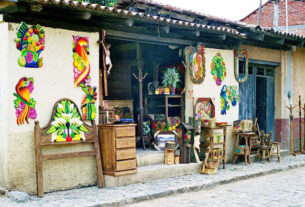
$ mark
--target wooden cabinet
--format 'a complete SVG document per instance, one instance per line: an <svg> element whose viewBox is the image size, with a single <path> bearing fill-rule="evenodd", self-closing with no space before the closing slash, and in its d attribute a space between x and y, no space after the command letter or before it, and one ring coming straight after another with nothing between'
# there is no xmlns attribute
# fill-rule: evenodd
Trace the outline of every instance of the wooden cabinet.
<svg viewBox="0 0 305 207"><path fill-rule="evenodd" d="M133 174L137 172L136 165L136 153L135 124L122 124L116 125L110 124L108 125L98 125L99 133L99 139L102 157L102 163L104 174L113 176L117 176L129 174Z"/></svg>

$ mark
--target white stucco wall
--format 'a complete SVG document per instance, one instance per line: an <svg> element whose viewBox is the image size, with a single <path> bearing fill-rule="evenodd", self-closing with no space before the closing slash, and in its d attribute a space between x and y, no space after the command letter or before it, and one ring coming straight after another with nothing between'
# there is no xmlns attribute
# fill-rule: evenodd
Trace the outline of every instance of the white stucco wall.
<svg viewBox="0 0 305 207"><path fill-rule="evenodd" d="M7 130L8 121L7 123L8 117L8 113L7 109L8 99L7 101L8 93L7 89L8 81L8 73L9 75L8 66L8 40L7 42L8 36L8 23L4 22L0 23L0 46L1 44L0 51L0 72L1 76L0 87L0 186L6 186L7 182L7 162L8 140L8 128Z"/></svg>
<svg viewBox="0 0 305 207"><path fill-rule="evenodd" d="M186 120L188 120L190 116L193 116L193 100L187 97L190 90L193 90L193 98L215 98L215 116L217 122L227 122L232 125L234 120L238 120L239 106L238 104L234 107L231 105L226 115L221 115L221 106L220 93L223 85L232 86L239 86L239 85L234 76L234 55L233 50L221 50L215 49L205 48L206 68L206 75L205 79L202 84L197 85L192 83L188 74L187 70L185 83L186 91L186 98L185 107ZM210 66L213 58L217 52L220 52L223 58L226 65L226 69L227 75L226 77L220 86L217 86L215 81L214 81ZM234 142L232 134L232 127L228 127L227 133L226 150L226 156L227 160L232 159L233 153L233 146Z"/></svg>
<svg viewBox="0 0 305 207"><path fill-rule="evenodd" d="M37 119L42 127L46 125L50 119L54 103L61 98L70 98L80 107L81 101L84 94L80 87L76 88L73 87L73 78L72 35L89 36L90 52L89 56L91 69L92 86L98 86L99 46L97 43L99 37L98 33L79 32L67 30L43 27L46 35L45 50L40 54L43 59L43 67L38 69L20 67L17 62L20 52L15 45L16 34L19 24L11 23L8 26L8 62L9 66L8 70L9 74L7 90L8 88L8 116L7 120L8 126L8 179L7 186L12 189L22 190L31 193L36 193L36 183L35 156L33 131L34 127L34 120L30 119L30 124L26 124L18 126L16 122L15 108L13 103L14 99L15 86L21 77L34 77L34 90L30 96L36 100ZM83 185L93 185L96 181L96 173L95 162L92 156L88 158L76 158L64 160L48 161L43 163L44 191L51 191L65 189ZM48 148L44 153L57 152L55 151L65 152L83 149L83 150L90 149L90 146L70 146L64 147ZM100 105L97 99L96 106Z"/></svg>

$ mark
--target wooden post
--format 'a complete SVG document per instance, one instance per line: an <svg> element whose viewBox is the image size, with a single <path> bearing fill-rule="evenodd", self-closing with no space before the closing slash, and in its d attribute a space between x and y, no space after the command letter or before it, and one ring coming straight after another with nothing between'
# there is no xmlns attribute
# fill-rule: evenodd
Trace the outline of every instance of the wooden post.
<svg viewBox="0 0 305 207"><path fill-rule="evenodd" d="M290 125L289 123L290 129L290 153L291 155L295 155L293 145L293 110L296 106L293 107L290 103L290 107L286 106L287 110L288 108L290 112L289 119L290 117Z"/></svg>
<svg viewBox="0 0 305 207"><path fill-rule="evenodd" d="M304 116L304 122L303 120L304 128L304 140L303 153L305 153L305 104L304 102L304 107L302 107Z"/></svg>
<svg viewBox="0 0 305 207"><path fill-rule="evenodd" d="M141 57L142 59L142 53L141 48L139 43L137 43L137 52L138 70L138 76L136 76L133 72L133 76L138 80L139 84L139 93L140 117L140 137L142 141L143 148L145 149L145 144L143 134L143 111L144 113L143 104L143 88L142 83L145 78L146 78L147 74L147 72L143 77L142 71L143 63Z"/></svg>
<svg viewBox="0 0 305 207"><path fill-rule="evenodd" d="M40 129L38 121L35 121L34 132L35 137L34 142L35 140L35 148L36 154L35 152L36 162L36 175L37 193L37 197L42 198L43 196L43 180L42 163L42 156L40 132L39 129Z"/></svg>
<svg viewBox="0 0 305 207"><path fill-rule="evenodd" d="M301 117L302 113L301 100L301 96L299 96L299 139L300 141L299 146L300 144L299 148L301 154L302 151L302 121Z"/></svg>
<svg viewBox="0 0 305 207"><path fill-rule="evenodd" d="M107 72L106 59L106 55L104 51L105 50L102 50L103 66L103 75L104 91L104 95L107 96L108 96L107 78ZM105 42L106 32L105 30L102 30L102 42L106 43Z"/></svg>

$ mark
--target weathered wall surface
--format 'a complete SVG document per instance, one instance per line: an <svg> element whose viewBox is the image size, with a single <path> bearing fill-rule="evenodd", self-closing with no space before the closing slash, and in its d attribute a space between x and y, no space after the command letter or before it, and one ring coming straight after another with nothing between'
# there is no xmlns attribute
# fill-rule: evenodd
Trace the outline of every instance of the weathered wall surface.
<svg viewBox="0 0 305 207"><path fill-rule="evenodd" d="M7 89L9 68L8 65L8 40L7 42L8 36L8 23L6 23L2 22L1 24L0 22L0 61L1 65L0 70L1 75L0 88L0 144L0 186L7 186L7 162L8 140L8 131L7 127L8 123L7 100L8 93ZM0 19L2 18L0 15Z"/></svg>
<svg viewBox="0 0 305 207"><path fill-rule="evenodd" d="M201 85L193 84L191 81L187 71L185 76L186 80L186 96L187 96L190 90L193 90L193 98L215 98L215 115L217 122L227 122L232 125L234 120L238 120L238 116L239 110L238 103L235 107L231 106L226 115L221 115L221 106L220 93L223 85L232 86L238 86L238 82L235 80L234 73L234 57L233 50L223 50L205 48L206 68L206 76L204 81ZM226 65L226 69L227 75L223 82L222 82L221 86L217 86L213 78L210 67L213 58L217 52L220 52L223 58ZM232 135L232 127L228 127L227 133L226 150L226 159L231 160L233 156L234 138ZM186 97L186 109L186 120L188 120L188 117L193 116L193 99Z"/></svg>
<svg viewBox="0 0 305 207"><path fill-rule="evenodd" d="M45 50L40 54L43 59L43 67L38 69L32 68L24 68L19 66L17 61L20 53L15 46L16 33L19 24L10 23L8 28L9 32L8 45L9 76L8 89L8 116L7 120L8 126L8 188L15 189L32 193L36 193L36 183L34 138L33 133L34 125L34 121L30 119L30 124L17 125L14 104L14 98L15 86L21 77L34 77L34 90L31 95L36 101L37 119L42 127L46 125L50 119L54 103L61 98L71 98L80 107L81 100L84 94L80 87L76 88L73 87L73 78L72 35L89 36L90 52L89 56L91 69L92 86L98 86L99 46L97 43L99 37L97 33L76 32L67 30L44 27L46 37ZM87 158L76 158L64 160L48 161L43 163L44 190L48 191L61 190L77 186L88 185L93 185L96 181L96 171L94 159L91 157ZM67 152L91 148L91 146L75 146L71 147L63 147L49 148L42 153ZM98 101L95 105L98 106Z"/></svg>
<svg viewBox="0 0 305 207"><path fill-rule="evenodd" d="M281 51L279 50L270 49L257 47L253 46L245 45L241 45L240 48L243 48L247 50L248 52L248 58L250 59L267 61L272 62L281 62Z"/></svg>
<svg viewBox="0 0 305 207"><path fill-rule="evenodd" d="M293 122L295 127L294 126L294 130L295 148L298 148L299 142L300 133L299 130L299 96L301 96L301 101L302 107L304 107L305 101L305 83L304 79L305 75L305 49L303 48L296 48L296 51L292 51L292 64L293 62L292 69L292 92L293 90L292 105L297 106L295 109L293 114L294 118ZM304 135L304 126L302 123L302 138ZM304 117L303 110L302 111L302 118ZM302 141L303 143L304 145L304 141Z"/></svg>

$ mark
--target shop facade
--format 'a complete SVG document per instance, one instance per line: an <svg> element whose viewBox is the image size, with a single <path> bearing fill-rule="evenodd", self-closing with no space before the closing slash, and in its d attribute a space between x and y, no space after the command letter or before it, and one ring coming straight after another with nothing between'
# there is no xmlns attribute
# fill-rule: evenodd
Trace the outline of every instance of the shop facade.
<svg viewBox="0 0 305 207"><path fill-rule="evenodd" d="M185 58L185 48L191 46L196 47L198 43L203 42L204 52L204 80L198 84L191 80L189 66L180 74L184 79L183 90L183 113L177 113L181 120L187 122L194 114L194 104L198 98L209 98L214 102L216 122L225 122L231 126L235 120L254 118L258 116L256 103L260 78L266 80L271 86L262 97L266 104L264 115L267 129L274 131L274 140L280 141L283 148L288 148L289 132L287 124L288 116L286 105L298 103L298 95L303 97L303 87L304 38L300 36L292 36L265 30L255 30L250 26L244 26L238 31L236 23L209 18L205 21L217 22L218 26L206 26L201 23L189 22L191 14L180 15L185 21L123 10L78 3L71 1L60 5L53 2L36 2L26 1L3 5L0 27L1 56L0 56L2 80L0 84L0 135L0 185L8 188L32 193L36 193L35 151L34 142L34 121L38 120L42 127L49 122L54 103L61 98L68 98L74 101L80 108L84 93L81 88L74 85L73 36L87 38L89 45L87 50L90 63L90 79L92 87L96 86L99 94L95 102L96 112L95 123L102 123L98 115L103 101L115 102L114 105L128 106L133 120L138 121L139 113L138 83L132 74L138 75L139 66L148 76L143 85L144 97L148 96L147 83L154 81L160 81L157 69L186 64L189 57ZM91 158L73 158L66 160L46 161L43 166L44 176L44 191L48 192L95 184L97 179L95 160ZM16 49L16 38L21 22L26 22L30 27L39 24L43 27L45 36L44 48L40 55L43 59L43 65L39 68L21 67L18 61L20 50ZM33 78L32 84L34 88L30 94L36 101L37 118L29 120L29 124L17 124L14 103L17 82L24 77ZM241 86L235 77L234 52L238 49L246 49L251 69L247 82L254 76L253 85ZM102 29L106 31L106 43L111 43L111 58L113 67L107 80L103 74L103 50L100 44ZM240 94L235 104L229 99L226 103L231 106L223 108L223 98L221 94L224 85L234 88ZM76 145L70 146L51 147L44 153L70 152L81 150L90 150L90 146ZM234 140L231 127L227 127L226 160L232 161ZM225 70L225 74L211 73L215 66L214 57L221 57ZM22 15L10 8L20 9L24 4L32 8ZM283 41L271 43L267 39L273 36ZM255 38L263 34L267 37L264 39ZM58 9L59 17L51 13ZM264 68L262 77L259 73L260 68ZM192 18L204 18L194 14ZM224 28L224 25L231 25L230 29ZM69 18L60 23L60 18ZM46 14L42 13L38 8L44 9ZM145 24L150 25L142 31ZM274 122L269 122L269 116Z"/></svg>

